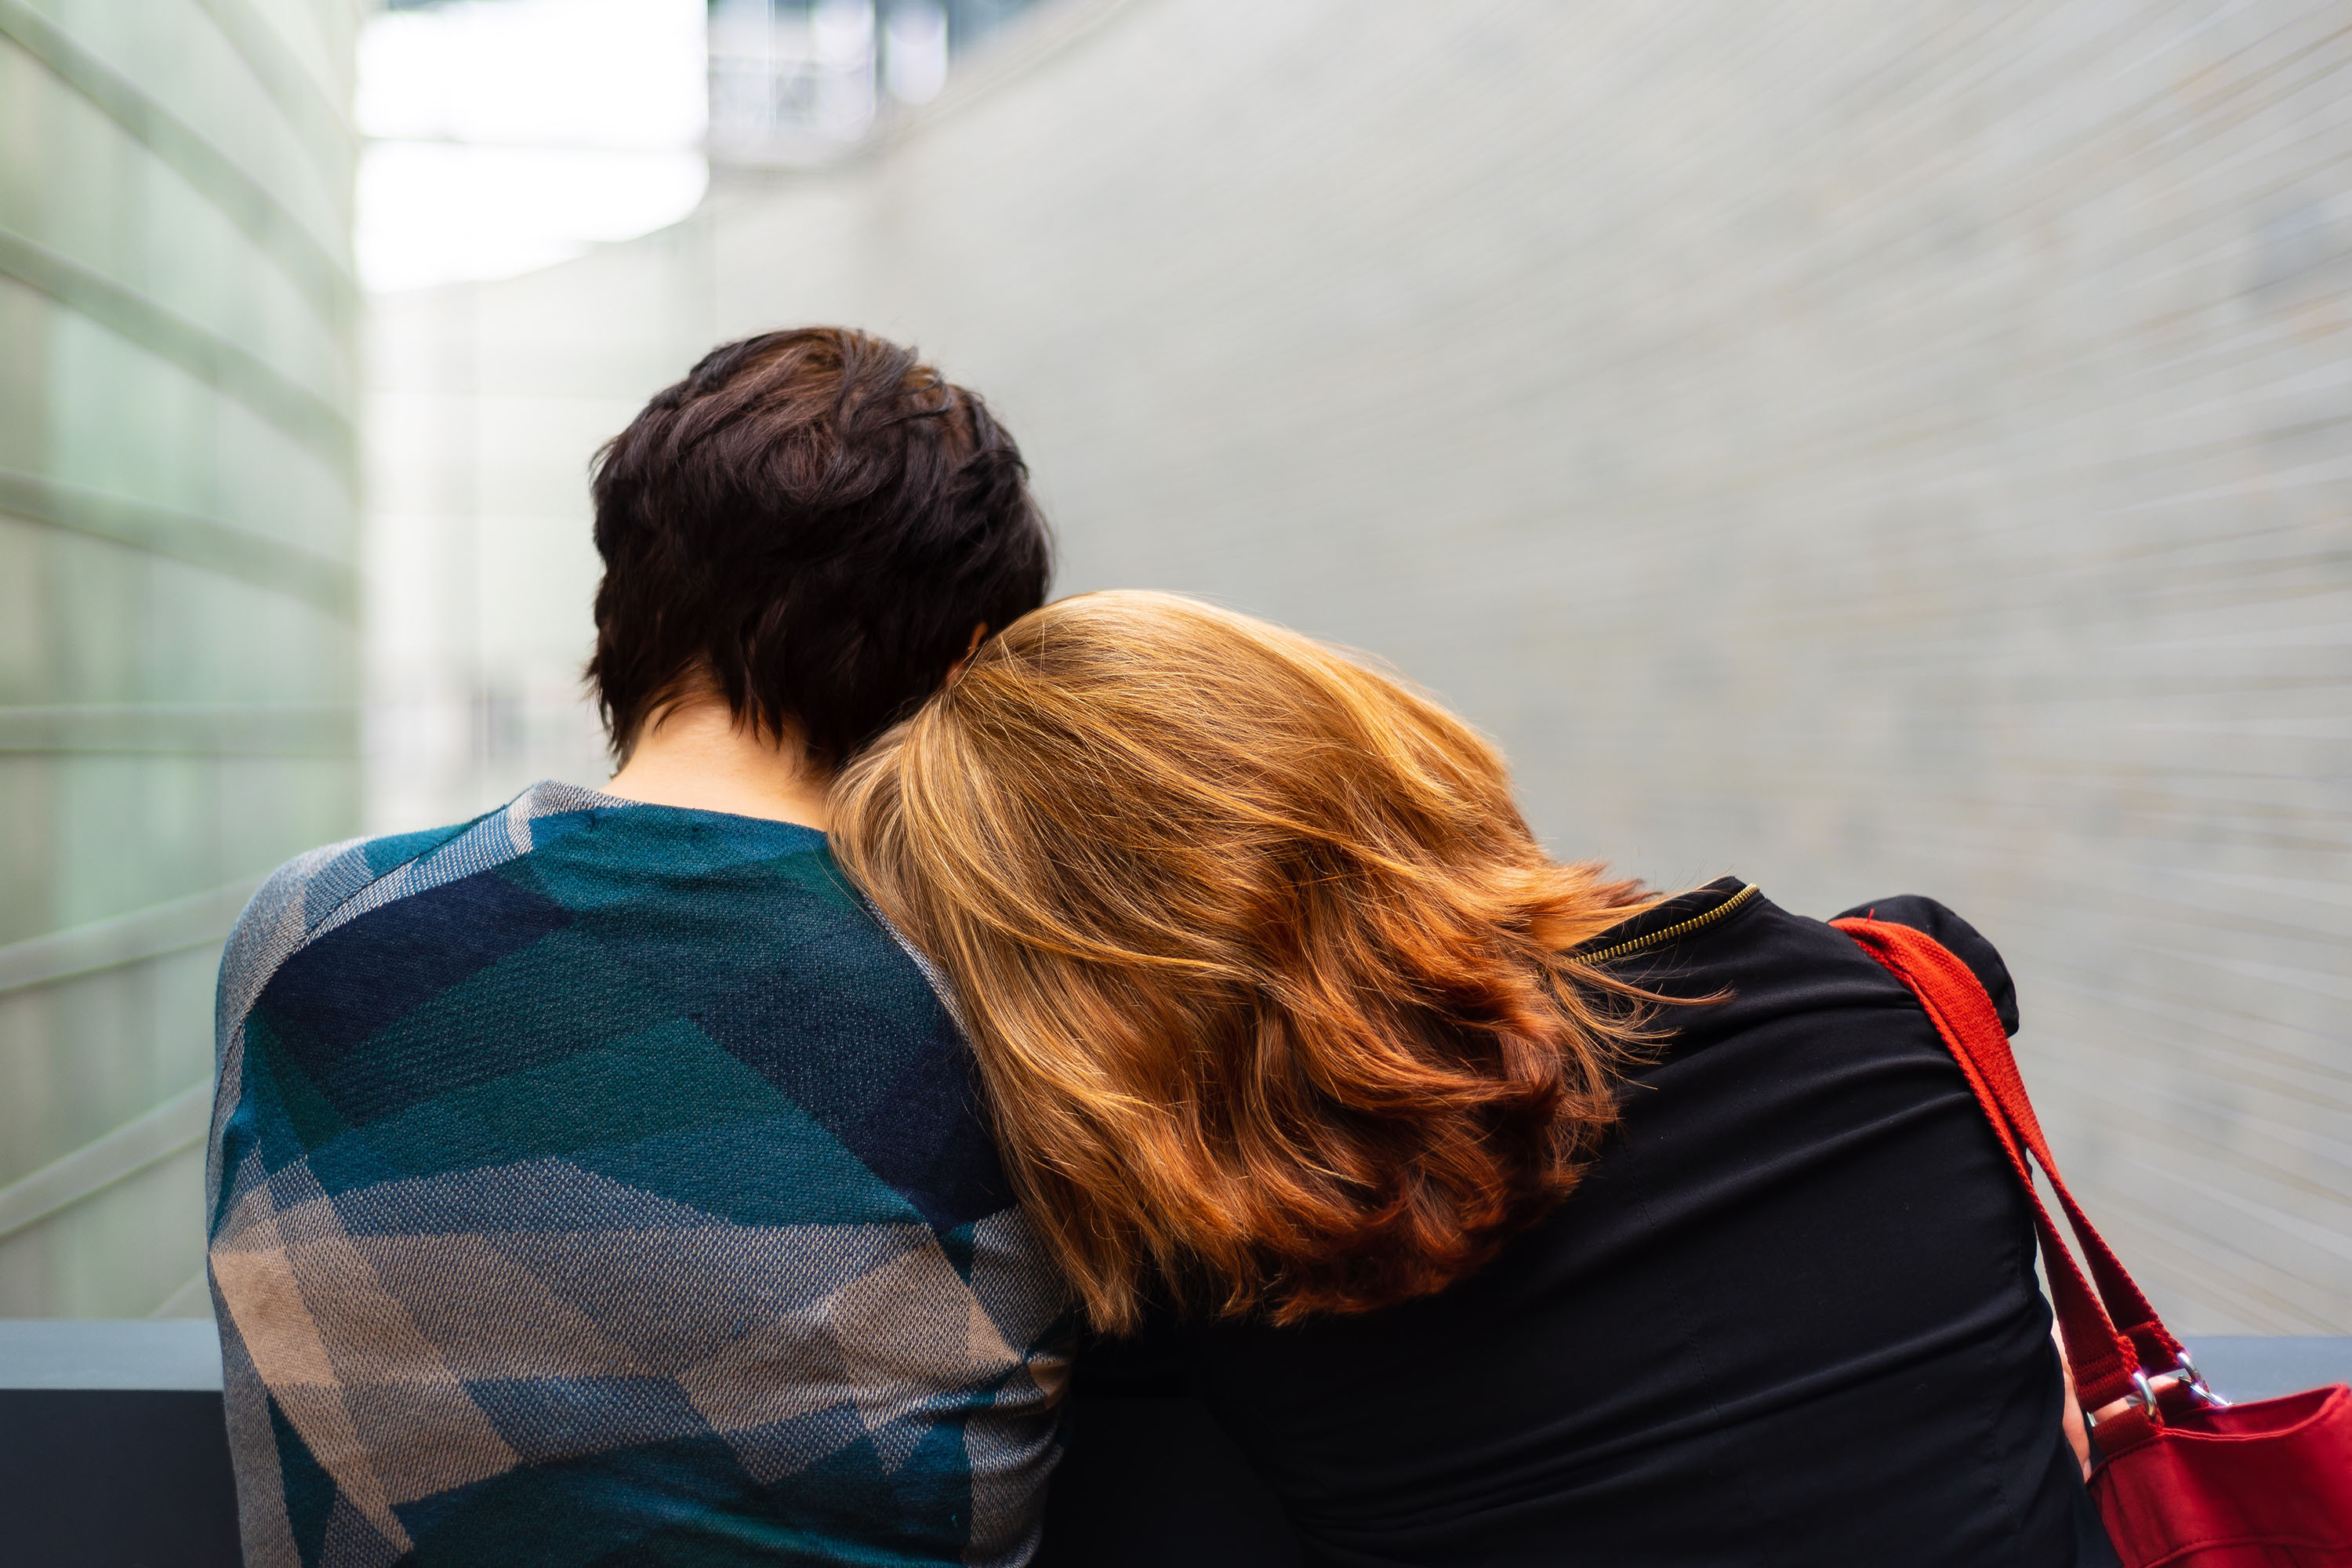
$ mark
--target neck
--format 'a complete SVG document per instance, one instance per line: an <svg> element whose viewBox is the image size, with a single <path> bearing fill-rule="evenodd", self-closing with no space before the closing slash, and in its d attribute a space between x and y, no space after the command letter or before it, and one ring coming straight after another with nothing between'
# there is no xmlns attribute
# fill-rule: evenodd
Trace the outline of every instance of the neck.
<svg viewBox="0 0 2352 1568"><path fill-rule="evenodd" d="M771 738L737 721L721 697L697 693L648 721L625 763L605 786L606 793L638 802L778 820L826 830L826 775L812 763L796 736Z"/></svg>

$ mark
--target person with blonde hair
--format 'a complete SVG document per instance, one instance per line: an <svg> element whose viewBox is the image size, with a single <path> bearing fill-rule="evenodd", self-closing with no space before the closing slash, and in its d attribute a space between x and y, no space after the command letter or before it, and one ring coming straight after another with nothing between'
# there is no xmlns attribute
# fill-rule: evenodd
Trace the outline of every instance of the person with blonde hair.
<svg viewBox="0 0 2352 1568"><path fill-rule="evenodd" d="M939 969L972 1044L1008 1176L1099 1342L1080 1368L1149 1343L1169 1352L1277 1501L1307 1562L1335 1564L2074 1563L2107 1561L2062 1419L2066 1399L2024 1202L1960 1072L1908 992L1836 929L1785 911L1735 878L1664 898L1593 865L1555 862L1524 824L1496 751L1442 706L1350 656L1268 624L1172 595L1086 595L1031 612L981 647L941 691L842 771L830 799L835 856L882 911ZM2013 987L1990 943L1937 903L1902 897L1868 907L1943 941L1977 973L2014 1029Z"/></svg>

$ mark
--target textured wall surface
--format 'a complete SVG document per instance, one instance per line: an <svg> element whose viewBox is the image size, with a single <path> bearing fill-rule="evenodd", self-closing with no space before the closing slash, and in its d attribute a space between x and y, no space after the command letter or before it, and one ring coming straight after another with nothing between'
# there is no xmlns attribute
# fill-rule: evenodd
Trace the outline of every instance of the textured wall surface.
<svg viewBox="0 0 2352 1568"><path fill-rule="evenodd" d="M357 5L330 0L0 0L0 1316L205 1315L200 1142L209 1104L212 983L221 939L258 877L289 854L357 827L356 317L348 245L352 143L344 110Z"/></svg>
<svg viewBox="0 0 2352 1568"><path fill-rule="evenodd" d="M795 320L845 318L914 340L989 395L1024 441L1066 546L1065 589L1133 584L1193 590L1378 652L1499 736L1549 842L1674 885L1736 870L1811 914L1896 890L1941 896L2002 945L2023 991L2022 1056L2075 1184L2184 1330L2352 1331L2352 5L1686 1L1654 5L1133 0L1052 10L872 157L820 181L722 191L688 225L534 278L409 300L380 315L375 462L408 487L379 529L376 807L388 825L480 809L537 770L595 776L571 682L586 643L585 458L641 400L718 337Z"/></svg>

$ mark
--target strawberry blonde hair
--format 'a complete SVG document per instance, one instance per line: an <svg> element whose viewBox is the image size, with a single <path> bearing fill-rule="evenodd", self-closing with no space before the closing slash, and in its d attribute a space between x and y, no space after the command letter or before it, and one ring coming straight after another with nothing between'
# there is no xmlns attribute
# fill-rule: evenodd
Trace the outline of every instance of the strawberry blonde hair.
<svg viewBox="0 0 2352 1568"><path fill-rule="evenodd" d="M1621 1071L1644 1041L1638 994L1579 963L1565 951L1644 903L1638 884L1548 858L1516 809L1502 760L1475 731L1426 697L1305 636L1173 595L1120 591L1069 598L1024 616L983 646L945 689L843 771L833 796L835 851L876 903L953 982L1013 1184L1097 1328L1120 1331L1157 1301L1291 1321L1313 1313L1360 1311L1434 1291L1477 1268L1570 1190L1616 1113Z"/></svg>

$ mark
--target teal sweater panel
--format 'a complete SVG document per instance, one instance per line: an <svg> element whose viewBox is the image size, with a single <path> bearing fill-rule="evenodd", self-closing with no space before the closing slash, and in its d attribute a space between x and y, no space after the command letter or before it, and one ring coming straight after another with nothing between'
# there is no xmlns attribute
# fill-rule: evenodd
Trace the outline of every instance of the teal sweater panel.
<svg viewBox="0 0 2352 1568"><path fill-rule="evenodd" d="M243 915L221 972L217 1092L208 1164L210 1258L247 1563L253 1568L639 1568L765 1564L1020 1564L1034 1552L1065 1373L1063 1294L1007 1188L986 1131L969 1053L931 976L844 882L820 833L784 823L629 803L575 786L543 784L470 825L316 850L279 870Z"/></svg>

